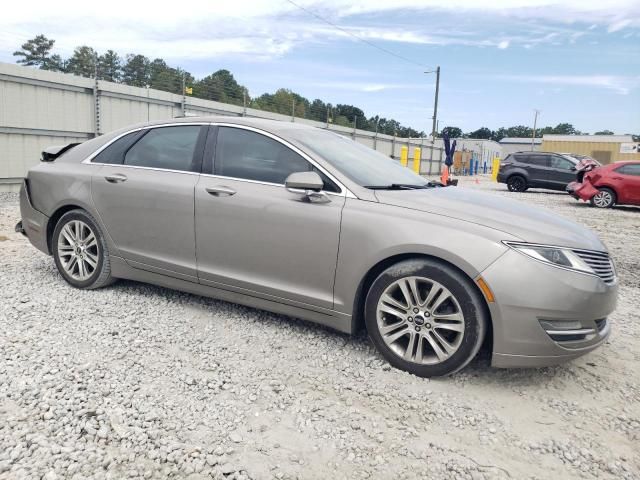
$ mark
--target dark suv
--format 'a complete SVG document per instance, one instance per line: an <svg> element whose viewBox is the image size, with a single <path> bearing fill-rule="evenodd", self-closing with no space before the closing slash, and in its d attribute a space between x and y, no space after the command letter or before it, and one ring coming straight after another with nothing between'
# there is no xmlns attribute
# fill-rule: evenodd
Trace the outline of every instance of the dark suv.
<svg viewBox="0 0 640 480"><path fill-rule="evenodd" d="M578 160L572 157L550 152L517 152L507 156L501 163L497 178L498 183L507 183L509 191L518 192L523 192L530 188L543 188L564 191L567 185L576 179L576 167Z"/></svg>

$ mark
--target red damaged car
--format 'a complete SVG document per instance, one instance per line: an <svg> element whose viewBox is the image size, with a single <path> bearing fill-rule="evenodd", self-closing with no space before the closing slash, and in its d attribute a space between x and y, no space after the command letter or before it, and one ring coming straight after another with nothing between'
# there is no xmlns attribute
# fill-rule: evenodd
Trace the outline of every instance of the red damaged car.
<svg viewBox="0 0 640 480"><path fill-rule="evenodd" d="M569 184L566 189L573 197L579 200L590 201L591 205L600 208L608 208L614 205L640 205L640 161L623 161L595 168L584 174L582 182L576 181Z"/></svg>

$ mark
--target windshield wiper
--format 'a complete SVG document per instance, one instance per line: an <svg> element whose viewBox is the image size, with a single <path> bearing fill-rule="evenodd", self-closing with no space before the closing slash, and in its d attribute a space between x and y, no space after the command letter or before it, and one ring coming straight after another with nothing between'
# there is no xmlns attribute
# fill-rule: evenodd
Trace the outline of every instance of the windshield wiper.
<svg viewBox="0 0 640 480"><path fill-rule="evenodd" d="M406 190L421 189L432 188L438 185L433 182L429 182L426 184L419 185L413 184L401 184L395 183L387 185L381 185L365 186L365 188L376 190Z"/></svg>

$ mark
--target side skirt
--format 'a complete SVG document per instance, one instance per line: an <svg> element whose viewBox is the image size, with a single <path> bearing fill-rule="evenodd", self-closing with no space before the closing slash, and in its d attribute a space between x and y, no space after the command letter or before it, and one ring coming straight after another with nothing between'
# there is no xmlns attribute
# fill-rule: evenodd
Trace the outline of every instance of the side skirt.
<svg viewBox="0 0 640 480"><path fill-rule="evenodd" d="M208 286L198 283L187 281L132 267L123 259L119 257L111 256L111 268L113 277L147 283L212 298L302 319L323 325L344 333L352 334L354 330L352 316L344 313L324 309L312 310L288 304L285 299L279 301L262 298L242 292L234 291L230 289Z"/></svg>

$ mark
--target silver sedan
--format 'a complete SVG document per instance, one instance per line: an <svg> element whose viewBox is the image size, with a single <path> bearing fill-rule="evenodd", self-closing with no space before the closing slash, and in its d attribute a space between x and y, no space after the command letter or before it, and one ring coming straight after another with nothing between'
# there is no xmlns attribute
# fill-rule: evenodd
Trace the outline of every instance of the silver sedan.
<svg viewBox="0 0 640 480"><path fill-rule="evenodd" d="M298 317L350 333L364 327L380 353L394 366L423 377L450 374L469 364L484 343L492 352L492 364L499 367L542 366L570 360L599 346L611 330L607 317L616 308L617 278L606 248L593 232L547 212L487 194L430 183L384 155L334 133L298 124L248 118L190 118L133 126L81 143L46 149L41 163L30 170L21 190L21 222L16 226L38 249L52 256L62 277L74 287L88 289L105 286L119 278L146 282Z"/></svg>

